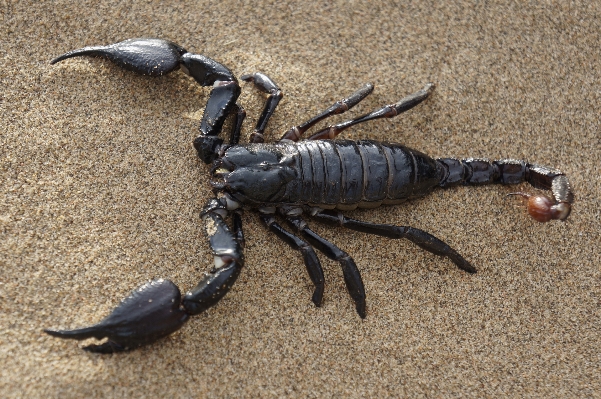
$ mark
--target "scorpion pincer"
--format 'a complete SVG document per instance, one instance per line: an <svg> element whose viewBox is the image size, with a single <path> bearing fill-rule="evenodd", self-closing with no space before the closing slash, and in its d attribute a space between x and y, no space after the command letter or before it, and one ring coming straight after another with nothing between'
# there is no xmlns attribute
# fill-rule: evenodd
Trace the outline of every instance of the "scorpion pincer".
<svg viewBox="0 0 601 399"><path fill-rule="evenodd" d="M96 325L72 330L44 330L50 335L81 340L87 338L108 339L102 343L85 346L86 350L105 353L127 350L151 343L179 329L191 315L199 314L217 303L230 290L244 266L242 223L239 210L244 208L256 210L266 227L295 250L300 252L314 288L312 300L317 307L322 304L325 283L323 271L314 248L341 265L346 286L360 317L366 317L365 291L358 267L347 253L310 229L303 214L324 222L358 231L396 239L403 238L434 254L448 258L460 269L473 274L476 269L450 246L427 232L413 227L371 223L347 218L341 211L395 204L426 195L437 187L450 187L458 185L515 184L526 181L536 188L550 190L553 197L513 193L528 198L528 211L538 222L568 218L574 198L567 177L558 170L513 159L498 160L441 158L435 159L400 144L365 140L334 140L338 134L351 126L379 118L391 118L414 107L426 99L434 89L433 83L393 104L382 107L360 117L325 128L302 140L303 133L326 118L349 110L373 91L373 85L367 84L348 97L337 102L318 115L289 130L276 142L264 143L264 132L268 121L283 96L278 86L266 75L257 73L240 77L269 95L248 144L239 144L241 127L246 112L237 102L240 92L238 81L227 67L205 56L191 53L171 42L159 39L133 39L107 46L87 47L69 52L53 60L53 64L65 59L84 55L105 57L123 68L145 75L160 76L180 68L203 86L212 86L194 146L201 160L212 165L210 182L216 195L204 207L201 214L214 258L214 267L203 277L198 285L182 297L179 288L170 280L160 279L145 283L119 304L110 315ZM232 114L234 119L227 144L219 136L226 118ZM278 219L286 221L289 230L279 224ZM225 221L229 215L231 219L231 229Z"/></svg>

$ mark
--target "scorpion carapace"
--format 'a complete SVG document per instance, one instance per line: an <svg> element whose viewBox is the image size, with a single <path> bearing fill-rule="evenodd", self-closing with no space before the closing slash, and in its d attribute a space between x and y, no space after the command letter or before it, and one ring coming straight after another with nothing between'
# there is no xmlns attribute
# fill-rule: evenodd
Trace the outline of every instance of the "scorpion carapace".
<svg viewBox="0 0 601 399"><path fill-rule="evenodd" d="M303 216L305 214L324 222L390 238L405 238L431 253L449 258L460 269L474 274L475 268L451 247L429 233L413 227L371 223L347 218L341 211L398 203L428 194L435 188L459 185L514 184L526 181L535 187L551 191L553 197L513 193L529 198L528 210L536 220L567 219L574 198L566 176L558 170L510 159L491 161L480 159L431 158L423 153L398 144L370 141L332 140L342 131L354 125L378 118L393 117L416 106L427 98L434 88L432 84L394 104L388 105L360 117L324 128L301 142L301 137L309 129L329 116L347 111L372 92L373 85L367 84L347 98L337 102L318 115L286 132L275 143L264 143L264 132L268 121L282 97L280 88L266 75L257 73L240 77L269 95L248 144L238 144L245 111L237 102L240 91L238 81L229 69L208 57L191 53L171 42L159 39L133 39L107 46L89 47L69 52L53 60L52 64L68 58L84 55L105 57L122 67L140 74L160 76L180 68L203 86L213 86L200 125L200 135L193 141L200 160L212 164L211 181L216 196L208 201L201 214L214 258L214 267L205 275L197 286L182 297L177 286L169 280L155 280L139 287L106 318L94 326L72 330L44 330L49 334L62 338L85 339L91 337L108 340L83 348L94 352L109 353L131 349L150 343L179 329L191 315L197 314L216 304L231 288L244 266L242 225L239 208L255 209L268 229L301 254L314 288L312 299L316 306L322 305L325 279L315 248L341 265L346 286L360 317L366 317L365 289L357 266L348 254L310 229ZM234 117L228 143L218 136L229 114ZM278 218L286 221L292 232L277 223ZM229 215L233 229L225 221Z"/></svg>

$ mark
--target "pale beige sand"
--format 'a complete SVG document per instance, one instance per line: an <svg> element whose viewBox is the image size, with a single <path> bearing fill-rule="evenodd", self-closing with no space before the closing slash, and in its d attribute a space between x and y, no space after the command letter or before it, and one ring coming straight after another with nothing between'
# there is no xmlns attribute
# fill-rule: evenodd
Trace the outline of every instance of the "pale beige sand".
<svg viewBox="0 0 601 399"><path fill-rule="evenodd" d="M194 4L187 2L24 2L0 1L0 266L0 397L402 397L601 397L601 338L600 207L601 4L551 2L547 4L438 2L364 4L359 2L266 2ZM377 88L354 115L397 100L431 80L439 86L429 102L396 119L375 122L347 133L343 137L396 140L434 156L521 158L563 169L571 179L577 199L570 221L542 225L531 220L507 193L517 190L533 191L530 186L465 188L442 191L407 205L350 213L359 219L410 225L428 230L456 248L480 270L469 276L450 263L409 244L313 224L316 230L350 252L362 270L368 295L368 318L360 321L347 295L338 264L322 258L328 281L324 307L316 310L310 301L311 285L299 255L266 231L252 211L245 215L247 267L232 292L215 308L191 320L180 332L152 346L126 354L103 356L82 352L79 342L58 340L41 333L44 327L69 328L96 322L134 288L151 278L168 277L184 289L194 286L212 259L197 214L210 194L207 178L208 167L198 161L191 145L209 92L181 73L158 79L137 76L98 59L76 59L50 67L49 60L65 51L87 45L116 42L131 37L162 37L221 61L238 75L259 70L271 75L286 95L270 124L268 138L272 138L370 80ZM262 108L263 95L245 85L241 99L249 114L244 130L246 138Z"/></svg>

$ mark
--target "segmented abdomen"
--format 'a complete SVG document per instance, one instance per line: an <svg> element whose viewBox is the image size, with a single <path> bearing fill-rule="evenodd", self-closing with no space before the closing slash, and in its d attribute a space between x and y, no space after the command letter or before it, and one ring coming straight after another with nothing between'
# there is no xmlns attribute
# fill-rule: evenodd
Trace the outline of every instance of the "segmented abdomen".
<svg viewBox="0 0 601 399"><path fill-rule="evenodd" d="M285 194L281 197L285 202L310 204L324 208L354 209L358 207L367 208L376 207L382 204L392 204L399 203L407 199L422 196L430 192L439 182L439 178L435 161L426 155L398 144L385 143L367 140L361 141L339 140L315 140L283 145L288 147L286 152L293 154L298 174L298 178L288 183Z"/></svg>

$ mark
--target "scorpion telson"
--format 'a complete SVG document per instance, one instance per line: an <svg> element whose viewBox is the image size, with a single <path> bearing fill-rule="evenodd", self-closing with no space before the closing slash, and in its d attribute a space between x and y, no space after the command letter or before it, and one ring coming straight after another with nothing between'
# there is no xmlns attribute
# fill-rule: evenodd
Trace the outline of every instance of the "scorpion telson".
<svg viewBox="0 0 601 399"><path fill-rule="evenodd" d="M540 189L550 190L553 197L515 193L528 199L528 211L538 222L567 218L574 198L567 177L560 171L518 160L506 159L502 160L434 158L399 144L370 141L332 140L345 129L370 120L393 117L414 107L426 99L434 89L433 83L394 104L388 105L360 117L324 128L301 142L303 134L322 120L349 110L373 91L373 85L369 84L305 122L293 127L274 143L264 143L264 131L282 96L281 89L268 77L260 72L240 77L269 95L248 144L239 144L241 127L246 113L237 101L240 91L238 81L229 69L208 57L191 53L171 42L159 39L133 39L107 46L88 47L69 52L53 60L52 64L70 58L84 55L105 57L123 68L145 75L160 76L180 68L203 86L212 86L194 146L201 160L212 165L210 181L216 196L208 201L201 213L215 262L214 267L203 277L198 285L182 297L179 288L169 280L161 279L144 284L119 304L108 317L93 326L71 330L45 330L49 335L80 340L93 337L107 341L83 348L94 352L109 353L132 349L155 341L179 329L191 315L200 313L214 305L230 290L244 266L244 239L239 208L254 209L269 230L301 254L314 288L312 299L316 306L322 305L325 281L322 268L314 248L341 265L346 286L360 317L366 317L365 291L358 267L349 254L311 230L303 214L324 222L358 231L396 239L405 238L431 253L449 258L460 269L474 274L475 268L451 247L429 233L413 227L371 223L347 218L341 211L395 204L426 195L436 188L460 185L515 184L525 181ZM234 118L228 143L218 136L229 115ZM277 220L284 220L291 230L281 227ZM231 229L225 221L229 215L231 219Z"/></svg>

